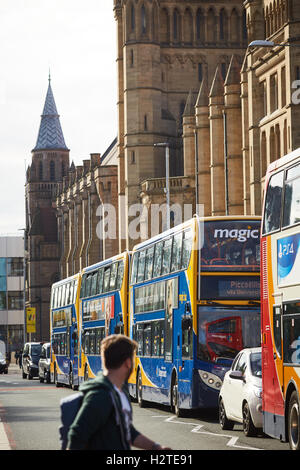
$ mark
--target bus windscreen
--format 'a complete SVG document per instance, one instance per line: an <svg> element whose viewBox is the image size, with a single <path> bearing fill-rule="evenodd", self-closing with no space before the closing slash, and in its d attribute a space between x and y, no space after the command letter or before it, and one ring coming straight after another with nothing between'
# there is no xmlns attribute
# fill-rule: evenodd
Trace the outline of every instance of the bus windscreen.
<svg viewBox="0 0 300 470"><path fill-rule="evenodd" d="M232 220L230 221L217 221L205 222L204 227L204 240L203 247L201 251L201 271L239 271L237 272L250 271L259 272L260 266L260 221L238 221Z"/></svg>

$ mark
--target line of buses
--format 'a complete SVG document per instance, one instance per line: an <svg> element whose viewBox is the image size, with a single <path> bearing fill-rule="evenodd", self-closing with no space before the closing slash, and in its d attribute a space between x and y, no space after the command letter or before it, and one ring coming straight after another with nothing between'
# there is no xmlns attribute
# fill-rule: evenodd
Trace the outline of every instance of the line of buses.
<svg viewBox="0 0 300 470"><path fill-rule="evenodd" d="M218 406L218 396L224 374L230 367L233 359L242 348L262 346L262 369L264 432L270 436L289 441L292 449L300 449L299 423L300 347L300 210L300 149L274 162L268 167L262 217L238 216L194 218L159 235L135 246L131 252L126 252L88 267L76 275L52 285L51 300L51 377L58 387L63 384L76 388L84 381L94 377L101 369L100 345L103 338L109 334L122 333L134 339L138 345L134 369L128 383L131 396L142 406L147 401L168 405L179 417L185 410Z"/></svg>

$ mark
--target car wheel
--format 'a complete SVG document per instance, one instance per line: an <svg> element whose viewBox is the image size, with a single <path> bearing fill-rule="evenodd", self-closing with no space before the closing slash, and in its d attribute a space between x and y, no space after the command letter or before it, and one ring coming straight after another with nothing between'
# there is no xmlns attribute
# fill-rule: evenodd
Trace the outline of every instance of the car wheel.
<svg viewBox="0 0 300 470"><path fill-rule="evenodd" d="M243 416L243 429L245 436L249 437L254 436L257 434L257 430L254 425L252 419L249 406L247 402L245 402L243 406L242 414Z"/></svg>
<svg viewBox="0 0 300 470"><path fill-rule="evenodd" d="M289 443L291 450L300 450L300 438L299 434L300 418L299 403L296 390L294 391L291 396L289 404L288 415L288 435Z"/></svg>
<svg viewBox="0 0 300 470"><path fill-rule="evenodd" d="M222 430L232 430L234 427L234 422L230 420L227 418L224 403L222 399L221 399L219 403L219 422Z"/></svg>
<svg viewBox="0 0 300 470"><path fill-rule="evenodd" d="M136 383L137 391L137 401L140 408L143 408L145 405L145 401L143 400L142 385L142 378L140 370L139 370Z"/></svg>

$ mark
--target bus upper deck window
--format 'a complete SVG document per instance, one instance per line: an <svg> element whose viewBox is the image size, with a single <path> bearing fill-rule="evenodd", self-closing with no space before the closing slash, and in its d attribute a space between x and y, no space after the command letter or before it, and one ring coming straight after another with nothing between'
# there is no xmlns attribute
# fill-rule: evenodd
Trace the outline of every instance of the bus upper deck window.
<svg viewBox="0 0 300 470"><path fill-rule="evenodd" d="M283 170L270 178L269 184L267 190L265 206L264 219L263 233L267 233L272 232L280 228L281 200L282 201L283 175Z"/></svg>

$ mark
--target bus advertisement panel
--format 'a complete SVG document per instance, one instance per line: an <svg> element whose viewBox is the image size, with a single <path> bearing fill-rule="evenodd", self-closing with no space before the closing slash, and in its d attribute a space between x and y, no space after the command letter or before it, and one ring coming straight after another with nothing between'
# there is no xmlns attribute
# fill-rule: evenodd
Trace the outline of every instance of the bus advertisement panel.
<svg viewBox="0 0 300 470"><path fill-rule="evenodd" d="M170 405L179 416L186 409L216 406L222 379L232 360L241 348L260 345L259 284L259 240L260 218L207 218L203 219L195 218L134 247L129 288L129 334L138 344L135 368L129 380L129 389L132 396L137 398L141 407L147 400ZM204 243L200 238L204 233Z"/></svg>
<svg viewBox="0 0 300 470"><path fill-rule="evenodd" d="M110 334L119 333L127 334L127 312L128 298L127 294L128 282L127 283L130 256L128 252L124 253L86 268L82 271L82 278L80 294L80 330L79 345L80 349L79 362L79 382L95 377L97 373L101 370L101 364L100 347L102 339Z"/></svg>
<svg viewBox="0 0 300 470"><path fill-rule="evenodd" d="M51 294L50 325L51 358L50 367L50 372L51 380L58 386L65 384L75 389L78 387L78 308L79 295L80 276L76 275L53 284Z"/></svg>
<svg viewBox="0 0 300 470"><path fill-rule="evenodd" d="M263 222L261 238L261 262L262 338L263 418L263 429L266 434L284 441L289 441L291 449L300 449L300 405L299 401L300 373L300 269L299 249L300 231L300 153L299 149L272 163L267 170L266 179L265 197L263 207Z"/></svg>

